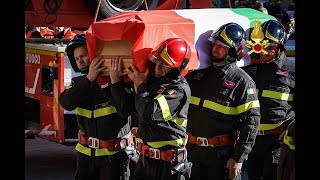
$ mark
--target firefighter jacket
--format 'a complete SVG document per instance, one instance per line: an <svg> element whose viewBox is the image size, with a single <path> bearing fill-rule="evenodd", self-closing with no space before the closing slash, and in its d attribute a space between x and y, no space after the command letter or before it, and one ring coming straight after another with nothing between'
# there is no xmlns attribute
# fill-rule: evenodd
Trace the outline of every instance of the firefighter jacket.
<svg viewBox="0 0 320 180"><path fill-rule="evenodd" d="M258 95L259 100L261 108L261 121L259 126L259 130L269 130L274 129L279 126L285 121L293 118L295 115L293 103L293 97L295 93L295 62L287 59L283 52L278 58L268 64L267 63L259 64L252 64L248 66L244 67L244 69L252 78L255 82L257 87Z"/></svg>
<svg viewBox="0 0 320 180"><path fill-rule="evenodd" d="M106 88L101 88L96 81L90 82L86 76L80 76L72 79L71 87L63 91L59 96L59 102L63 108L70 111L75 109L75 113L77 116L78 125L80 130L83 131L86 136L100 139L101 140L108 140L122 137L130 132L130 116L134 109L134 97L130 90L129 86L121 81L114 84L108 84ZM108 155L114 154L117 152L112 152L105 148L101 149L96 149L95 156ZM81 152L90 156L91 152L90 148L87 148L78 143L76 149Z"/></svg>
<svg viewBox="0 0 320 180"><path fill-rule="evenodd" d="M188 109L189 107L190 95L191 95L188 83L186 82L185 78L179 76L178 79L171 79L163 77L162 78L150 80L148 83L144 83L139 86L137 94L135 98L136 109L139 117L139 123L136 141L140 142L161 150L165 150L184 146L187 142L187 137L186 130Z"/></svg>
<svg viewBox="0 0 320 180"><path fill-rule="evenodd" d="M251 150L256 137L260 118L259 103L255 89L256 87L254 81L242 69L238 68L234 62L221 67L217 67L211 66L205 69L202 69L189 73L186 78L189 84L192 93L191 96L189 112L188 116L189 120L187 130L191 135L199 137L210 138L221 135L228 134L233 137L238 132L240 132L238 139L233 138L235 143L233 154L230 155L236 162L243 162L243 161Z"/></svg>

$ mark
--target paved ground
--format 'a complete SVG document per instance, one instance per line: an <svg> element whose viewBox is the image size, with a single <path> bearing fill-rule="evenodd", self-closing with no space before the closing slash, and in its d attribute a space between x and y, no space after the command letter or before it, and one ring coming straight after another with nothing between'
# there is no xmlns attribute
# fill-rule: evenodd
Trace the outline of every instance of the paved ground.
<svg viewBox="0 0 320 180"><path fill-rule="evenodd" d="M25 139L25 180L70 180L74 179L74 174L76 167L76 152L73 146L68 146L57 143L37 137L34 139Z"/></svg>

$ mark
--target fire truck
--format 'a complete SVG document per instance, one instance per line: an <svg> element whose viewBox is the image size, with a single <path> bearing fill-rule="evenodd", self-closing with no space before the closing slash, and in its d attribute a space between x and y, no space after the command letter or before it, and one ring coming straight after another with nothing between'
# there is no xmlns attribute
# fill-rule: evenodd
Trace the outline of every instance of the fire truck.
<svg viewBox="0 0 320 180"><path fill-rule="evenodd" d="M26 39L25 46L25 119L26 125L25 135L28 137L36 135L42 136L50 140L60 143L66 143L76 141L77 126L74 114L74 112L65 111L58 103L58 96L64 89L64 87L70 85L71 78L79 75L79 73L75 73L72 69L68 59L65 55L65 47L68 40L60 41L55 40L34 41L30 42Z"/></svg>

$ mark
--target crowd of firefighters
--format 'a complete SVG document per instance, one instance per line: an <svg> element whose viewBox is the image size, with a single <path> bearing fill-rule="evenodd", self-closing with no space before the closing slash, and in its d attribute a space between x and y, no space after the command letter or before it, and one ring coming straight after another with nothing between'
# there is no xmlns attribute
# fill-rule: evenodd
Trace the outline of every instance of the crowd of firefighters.
<svg viewBox="0 0 320 180"><path fill-rule="evenodd" d="M72 79L72 83L59 96L59 103L65 110L75 110L79 128L77 149L77 167L75 178L79 180L108 179L162 180L185 179L211 179L290 180L295 179L294 165L295 115L293 102L295 90L295 63L286 58L284 45L287 39L286 29L279 21L269 20L260 25L259 20L251 30L250 39L245 39L245 30L236 23L227 23L214 30L208 38L211 66L203 69L188 71L188 65L191 54L190 48L186 41L178 37L169 38L153 48L148 57L146 72L141 72L132 64L123 72L123 61L121 57L111 58L109 71L110 75L108 83L101 85L97 83L97 77L106 67L102 66L105 60L99 56L89 60L85 33L76 33L66 48L66 53L74 71L84 74ZM243 41L250 49L251 65L239 67L235 63L243 57ZM124 77L128 77L131 81L124 81Z"/></svg>

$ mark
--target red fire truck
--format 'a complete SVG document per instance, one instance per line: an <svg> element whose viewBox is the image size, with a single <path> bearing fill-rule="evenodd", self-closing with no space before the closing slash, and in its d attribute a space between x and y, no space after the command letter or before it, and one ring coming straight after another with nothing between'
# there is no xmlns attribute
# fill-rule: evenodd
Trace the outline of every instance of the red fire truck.
<svg viewBox="0 0 320 180"><path fill-rule="evenodd" d="M63 110L58 103L58 96L64 89L64 87L69 85L71 81L71 78L79 75L73 71L69 62L69 61L65 55L65 49L67 40L56 42L52 40L47 40L35 42L29 42L26 39L25 48L25 119L26 125L25 135L28 136L39 135L56 142L61 143L65 143L75 141L77 130L77 126L74 113Z"/></svg>

